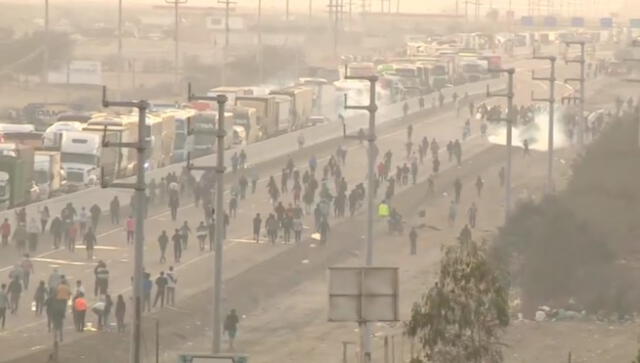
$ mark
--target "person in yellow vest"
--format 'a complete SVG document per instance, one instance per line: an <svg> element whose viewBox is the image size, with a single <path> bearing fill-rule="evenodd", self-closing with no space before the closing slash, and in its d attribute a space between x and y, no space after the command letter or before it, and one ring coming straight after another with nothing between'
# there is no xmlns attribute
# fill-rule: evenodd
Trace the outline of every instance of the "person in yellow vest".
<svg viewBox="0 0 640 363"><path fill-rule="evenodd" d="M390 208L388 204L383 200L378 206L378 216L384 218L385 218L389 217L390 213Z"/></svg>

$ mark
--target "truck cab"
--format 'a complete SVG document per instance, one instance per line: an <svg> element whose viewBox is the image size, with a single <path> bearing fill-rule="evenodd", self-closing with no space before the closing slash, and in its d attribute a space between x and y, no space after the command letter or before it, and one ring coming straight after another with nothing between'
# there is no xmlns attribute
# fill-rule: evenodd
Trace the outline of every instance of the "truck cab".
<svg viewBox="0 0 640 363"><path fill-rule="evenodd" d="M68 184L78 187L90 185L94 185L98 182L101 146L99 135L85 132L69 132L62 133L61 148L60 147L62 166L66 175Z"/></svg>

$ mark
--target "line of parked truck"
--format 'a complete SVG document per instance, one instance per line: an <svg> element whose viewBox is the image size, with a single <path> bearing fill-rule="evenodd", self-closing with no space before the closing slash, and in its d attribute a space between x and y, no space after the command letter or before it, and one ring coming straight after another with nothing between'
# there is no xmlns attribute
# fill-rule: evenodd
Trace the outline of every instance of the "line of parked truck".
<svg viewBox="0 0 640 363"><path fill-rule="evenodd" d="M119 178L134 175L137 168L135 150L102 147L104 139L113 142L135 142L138 138L138 114L133 110L120 113L97 111L78 111L74 105L55 104L29 104L23 112L34 119L21 119L17 116L13 121L0 124L0 208L4 209L24 205L32 201L47 199L61 193L68 193L98 183L101 171L106 177ZM227 146L251 143L318 123L337 119L339 98L334 85L324 79L303 78L293 86L270 90L254 87L220 87L209 90L208 95L226 94L228 99L225 115L227 136L225 142ZM146 120L147 162L143 167L153 169L184 161L190 152L193 158L209 154L215 150L215 139L210 132L199 132L214 129L218 115L216 103L199 101L190 103L176 104L153 103Z"/></svg>

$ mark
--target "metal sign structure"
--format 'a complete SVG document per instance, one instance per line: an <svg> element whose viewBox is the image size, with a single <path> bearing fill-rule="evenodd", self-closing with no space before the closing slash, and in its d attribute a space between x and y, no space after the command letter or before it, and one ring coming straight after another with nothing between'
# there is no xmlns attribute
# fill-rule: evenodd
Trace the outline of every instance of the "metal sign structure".
<svg viewBox="0 0 640 363"><path fill-rule="evenodd" d="M397 267L357 266L359 267L329 267L329 302L328 321L333 322L390 322L399 321L399 275Z"/></svg>

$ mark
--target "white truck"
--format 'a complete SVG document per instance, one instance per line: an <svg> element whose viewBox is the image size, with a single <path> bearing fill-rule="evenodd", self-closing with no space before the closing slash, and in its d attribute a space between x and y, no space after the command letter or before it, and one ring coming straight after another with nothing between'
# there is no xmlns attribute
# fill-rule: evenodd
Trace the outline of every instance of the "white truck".
<svg viewBox="0 0 640 363"><path fill-rule="evenodd" d="M76 187L80 187L90 185L95 185L98 181L101 150L102 148L99 135L86 132L78 132L68 131L62 133L61 146L60 150L61 154L62 165L67 179L67 183Z"/></svg>
<svg viewBox="0 0 640 363"><path fill-rule="evenodd" d="M66 182L64 172L62 168L60 152L36 150L34 156L34 166L33 177L39 191L38 199L40 200L47 199L54 195L61 190Z"/></svg>

